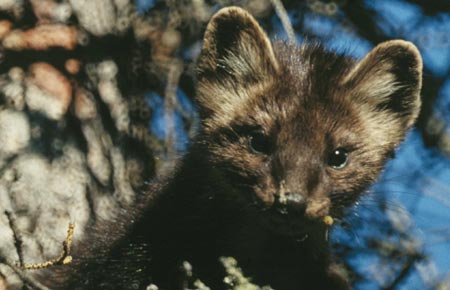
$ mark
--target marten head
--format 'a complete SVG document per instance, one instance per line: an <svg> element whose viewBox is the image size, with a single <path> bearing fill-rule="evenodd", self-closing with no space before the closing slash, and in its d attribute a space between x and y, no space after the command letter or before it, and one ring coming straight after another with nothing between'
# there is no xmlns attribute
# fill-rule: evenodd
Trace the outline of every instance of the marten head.
<svg viewBox="0 0 450 290"><path fill-rule="evenodd" d="M282 42L273 44L252 16L240 8L224 8L214 16L207 27L202 51L198 65L198 94L197 99L203 126L199 138L211 163L229 183L235 198L241 200L256 200L261 207L276 215L289 217L296 216L306 220L317 220L353 203L358 196L376 179L389 156L404 138L407 131L414 123L419 113L422 65L421 55L412 43L400 40L388 41L377 46L359 61L327 51L317 45L298 45Z"/></svg>

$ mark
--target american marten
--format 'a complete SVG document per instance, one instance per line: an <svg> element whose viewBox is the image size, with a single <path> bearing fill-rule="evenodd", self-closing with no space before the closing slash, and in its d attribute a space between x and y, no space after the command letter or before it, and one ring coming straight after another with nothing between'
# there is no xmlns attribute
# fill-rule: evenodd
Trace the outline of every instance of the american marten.
<svg viewBox="0 0 450 290"><path fill-rule="evenodd" d="M412 43L400 40L381 43L359 61L326 50L319 45L302 45L281 41L272 43L255 19L241 8L228 7L215 14L207 26L198 66L197 103L202 126L191 147L169 180L151 187L151 198L133 218L122 240L113 244L111 250L92 253L93 258L84 262L64 287L70 289L145 289L151 282L163 289L177 289L181 287L176 275L180 261L189 261L198 277L213 289L223 289L223 271L218 260L221 256L235 257L246 276L258 285L269 285L277 290L350 289L349 281L339 273L328 248L327 231L335 216L341 216L376 179L385 163L413 125L419 113L422 66L421 54ZM76 247L72 253L76 267Z"/></svg>

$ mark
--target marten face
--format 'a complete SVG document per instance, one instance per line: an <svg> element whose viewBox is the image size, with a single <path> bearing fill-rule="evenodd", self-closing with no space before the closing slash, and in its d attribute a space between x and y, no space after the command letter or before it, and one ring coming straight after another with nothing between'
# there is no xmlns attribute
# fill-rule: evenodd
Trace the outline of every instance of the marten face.
<svg viewBox="0 0 450 290"><path fill-rule="evenodd" d="M273 46L257 23L248 13L238 8L227 8L215 15L208 26L199 65L198 100L203 126L199 139L204 144L211 162L237 191L240 196L235 198L253 200L269 212L288 217L284 219L269 217L281 229L284 222L294 216L304 220L319 220L328 215L333 215L352 204L361 193L376 179L389 155L403 139L405 134L414 122L419 112L422 64L419 52L411 43L403 41L392 41L381 44L372 50L365 58L358 62L343 56L328 52L316 45L298 47L294 44L278 43Z"/></svg>

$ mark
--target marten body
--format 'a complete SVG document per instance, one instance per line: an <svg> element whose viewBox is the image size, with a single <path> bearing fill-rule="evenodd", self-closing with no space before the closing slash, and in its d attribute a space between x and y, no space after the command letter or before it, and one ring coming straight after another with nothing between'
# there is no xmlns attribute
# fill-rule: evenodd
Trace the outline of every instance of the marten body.
<svg viewBox="0 0 450 290"><path fill-rule="evenodd" d="M326 237L328 227L323 221L325 216L340 216L377 177L389 156L413 124L419 112L422 64L419 52L410 42L393 41L380 44L359 62L327 51L316 45L299 46L283 42L272 44L254 18L240 8L226 8L216 14L207 27L203 48L198 64L198 89L197 102L202 120L202 128L188 153L171 178L162 185L155 187L150 201L133 219L123 238L106 254L94 253L89 265L75 275L69 287L77 289L143 289L152 282L164 289L175 289L180 286L175 277L177 266L183 260L189 261L200 278L214 289L223 288L223 271L218 261L220 256L233 256L245 273L259 285L270 285L276 290L349 289L348 281L334 271ZM73 250L74 262L78 258Z"/></svg>

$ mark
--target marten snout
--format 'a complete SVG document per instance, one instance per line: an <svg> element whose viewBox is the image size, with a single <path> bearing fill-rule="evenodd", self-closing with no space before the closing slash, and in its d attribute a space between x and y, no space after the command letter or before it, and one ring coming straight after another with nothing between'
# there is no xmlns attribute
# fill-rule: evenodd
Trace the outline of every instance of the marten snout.
<svg viewBox="0 0 450 290"><path fill-rule="evenodd" d="M306 198L303 197L300 193L292 192L286 192L275 196L275 201L273 206L280 212L286 214L292 214L299 215L303 216L305 214L307 206Z"/></svg>
<svg viewBox="0 0 450 290"><path fill-rule="evenodd" d="M322 218L329 213L330 206L330 202L329 198L324 197L320 198L307 198L301 194L296 192L286 192L275 196L275 200L273 204L273 208L281 214L292 215L314 219Z"/></svg>

